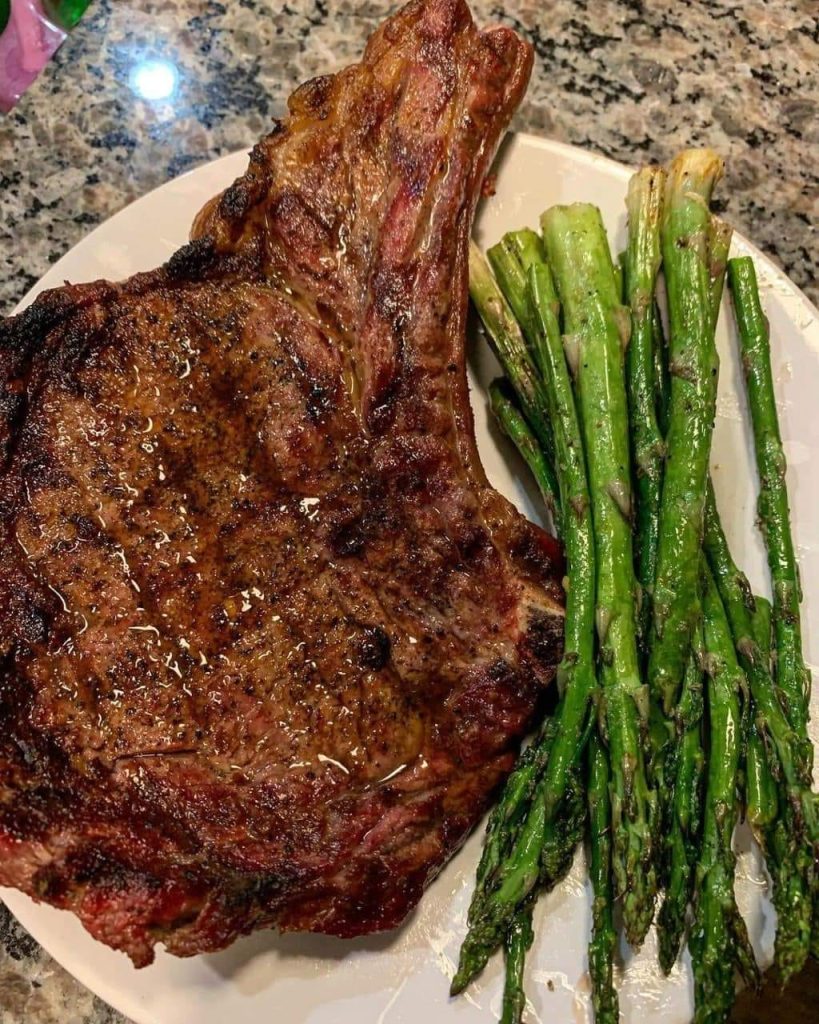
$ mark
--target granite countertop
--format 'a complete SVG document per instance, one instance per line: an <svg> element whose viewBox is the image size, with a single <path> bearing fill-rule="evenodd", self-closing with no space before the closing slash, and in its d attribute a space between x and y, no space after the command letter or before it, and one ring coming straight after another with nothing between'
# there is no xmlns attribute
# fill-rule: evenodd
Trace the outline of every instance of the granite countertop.
<svg viewBox="0 0 819 1024"><path fill-rule="evenodd" d="M248 146L266 130L296 83L355 59L372 27L395 5L379 0L316 0L208 2L204 0L98 0L18 108L0 124L0 313L7 313L49 266L99 222L157 185L214 157ZM515 126L597 150L621 161L666 160L676 149L693 144L711 144L727 157L727 180L721 190L728 219L779 263L815 302L819 302L815 236L819 188L815 157L819 143L819 38L816 27L816 0L693 0L675 5L639 0L509 0L504 4L472 0L479 20L506 20L532 39L537 54L533 81ZM74 981L0 907L0 1024L120 1024L123 1020ZM147 101L136 96L139 66L155 60L170 62L180 75L171 101Z"/></svg>

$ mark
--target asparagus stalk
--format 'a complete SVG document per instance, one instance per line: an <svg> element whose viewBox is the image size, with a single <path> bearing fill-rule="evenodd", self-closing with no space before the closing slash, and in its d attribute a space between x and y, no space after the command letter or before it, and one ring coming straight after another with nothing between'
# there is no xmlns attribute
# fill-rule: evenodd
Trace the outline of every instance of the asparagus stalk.
<svg viewBox="0 0 819 1024"><path fill-rule="evenodd" d="M505 981L500 1024L521 1024L526 1001L523 979L526 955L534 939L532 923L533 905L529 903L519 910L508 933L505 946Z"/></svg>
<svg viewBox="0 0 819 1024"><path fill-rule="evenodd" d="M537 884L545 890L550 890L562 880L571 868L575 850L581 839L585 823L582 787L576 770L570 778L566 800L560 816L543 826L539 864L533 863L533 873L537 875ZM520 904L512 914L503 939L505 956L505 980L501 1024L506 1021L515 1024L521 1020L526 1001L523 980L526 956L533 940L532 919L535 896L531 895ZM494 929L492 941L487 941L485 931L481 939L481 922L477 926L479 941L470 946L468 936L461 953L461 976L453 980L452 991L455 995L482 969L491 953L500 942L499 936L506 920L504 915ZM538 826L543 821L538 817Z"/></svg>
<svg viewBox="0 0 819 1024"><path fill-rule="evenodd" d="M693 630L701 610L697 594L705 489L716 405L718 362L712 322L708 243L710 217L708 206L714 185L722 173L722 162L711 150L692 150L681 153L670 165L665 192L662 225L662 250L671 324L670 353L671 389L665 472L660 513L657 573L654 590L654 625L649 665L649 683L668 715L673 710L688 661Z"/></svg>
<svg viewBox="0 0 819 1024"><path fill-rule="evenodd" d="M762 732L754 719L751 724L747 750L746 783L746 817L758 838L775 822L779 813L779 802L776 782L771 770ZM771 605L767 599L757 596L753 599L755 606L751 619L752 636L757 646L761 666L770 672L771 662ZM766 844L762 840L763 849Z"/></svg>
<svg viewBox="0 0 819 1024"><path fill-rule="evenodd" d="M631 311L632 330L626 360L632 464L635 472L635 525L636 573L641 595L638 608L637 629L643 655L647 654L653 591L657 565L657 550L664 453L664 444L657 421L654 352L654 291L660 264L660 224L665 173L661 167L648 166L642 169L630 178L627 200L629 239L624 262L625 300Z"/></svg>
<svg viewBox="0 0 819 1024"><path fill-rule="evenodd" d="M803 968L809 948L811 921L814 912L809 895L814 871L812 852L809 846L800 841L794 849L794 837L799 831L792 808L783 791L782 796L772 773L762 731L754 721L748 744L746 816L765 854L774 884L774 901L778 917L775 958L783 984ZM755 597L756 606L752 619L753 636L759 651L760 663L771 671L772 609L766 598Z"/></svg>
<svg viewBox="0 0 819 1024"><path fill-rule="evenodd" d="M607 752L595 732L589 741L588 756L589 765L588 794L590 844L590 874L593 890L592 919L592 935L589 947L589 969L592 982L592 999L596 1024L615 1024L619 1019L619 1002L613 979L613 964L618 937L613 922L614 896L611 883L611 809L609 797L610 771Z"/></svg>
<svg viewBox="0 0 819 1024"><path fill-rule="evenodd" d="M656 726L653 731L655 760L653 770L659 791L673 793L663 809L665 846L663 868L667 892L658 919L659 960L664 973L669 973L677 959L684 934L687 908L693 894L702 820L701 796L705 759L702 738L702 678L703 640L701 619L694 623L693 647L684 678L680 701L674 713L674 735ZM709 221L709 307L712 327L716 326L731 230L714 216ZM655 302L653 313L654 377L658 420L664 437L668 427L670 388L667 353L659 311Z"/></svg>
<svg viewBox="0 0 819 1024"><path fill-rule="evenodd" d="M778 687L784 699L787 717L800 738L800 755L808 765L812 763L813 747L807 735L810 676L803 659L800 617L801 588L790 523L786 475L786 462L780 434L771 366L768 324L761 307L753 261L747 256L728 261L728 271L736 315L747 391L754 433L756 456L760 481L759 520L766 544L774 594L773 611Z"/></svg>
<svg viewBox="0 0 819 1024"><path fill-rule="evenodd" d="M772 607L769 599L759 596L754 596L752 602L751 624L752 636L759 652L760 663L770 671L771 667L772 645ZM711 497L709 493L709 502Z"/></svg>
<svg viewBox="0 0 819 1024"><path fill-rule="evenodd" d="M771 772L767 754L762 737L756 723L752 722L747 744L746 763L746 818L757 836L775 822L779 813L779 806L776 783ZM760 843L764 847L768 844Z"/></svg>
<svg viewBox="0 0 819 1024"><path fill-rule="evenodd" d="M558 486L553 467L554 444L551 427L546 412L548 405L543 384L529 355L522 331L494 279L484 257L473 241L470 245L470 294L498 358L519 397L523 412L544 451L544 490L547 507L554 520L558 518Z"/></svg>
<svg viewBox="0 0 819 1024"><path fill-rule="evenodd" d="M803 969L811 950L811 934L813 911L814 860L811 848L806 843L795 843L794 834L798 832L792 807L780 799L778 818L766 829L758 833L773 882L773 902L777 912L777 925L774 961L783 986Z"/></svg>
<svg viewBox="0 0 819 1024"><path fill-rule="evenodd" d="M706 759L702 739L703 695L703 651L702 624L697 625L695 632L692 655L684 680L680 701L675 714L676 737L674 767L670 773L674 786L670 807L670 819L666 841L667 876L668 882L665 898L658 916L659 959L663 971L668 975L675 964L683 938L687 908L693 894L696 865L700 845L702 781Z"/></svg>
<svg viewBox="0 0 819 1024"><path fill-rule="evenodd" d="M695 978L695 1024L728 1021L735 996L734 970L738 969L748 984L758 985L758 972L745 927L736 905L734 891L735 860L731 845L736 816L736 791L740 752L739 744L741 671L737 659L725 611L711 574L707 571L703 598L710 749L704 819L703 846L698 871L695 918L689 942Z"/></svg>
<svg viewBox="0 0 819 1024"><path fill-rule="evenodd" d="M537 484L545 504L548 508L554 495L551 490L552 484L549 464L537 439L525 419L516 401L513 389L506 378L500 378L492 382L489 389L490 407L497 422L524 460Z"/></svg>
<svg viewBox="0 0 819 1024"><path fill-rule="evenodd" d="M553 816L563 796L568 772L582 754L582 738L588 734L593 699L597 685L594 656L594 627L596 562L591 507L583 445L570 379L557 322L558 301L552 277L547 264L530 267L529 282L531 297L540 333L539 356L547 375L549 407L555 433L558 475L562 513L562 531L566 553L568 577L572 582L567 591L564 633L564 656L558 670L558 684L564 697L558 712L558 733L545 773L543 785L547 820Z"/></svg>
<svg viewBox="0 0 819 1024"><path fill-rule="evenodd" d="M789 722L780 704L770 672L755 643L752 617L753 599L748 582L733 560L718 514L713 488L709 484L705 520L704 548L730 622L737 652L748 680L756 711L756 724L770 739L776 762L775 776L781 777L787 789L787 795L811 841L815 841L817 831L813 796L810 790L811 778L810 764L801 755L798 735Z"/></svg>
<svg viewBox="0 0 819 1024"><path fill-rule="evenodd" d="M527 295L506 296L513 307L531 306L536 331L535 354L546 384L548 410L554 433L561 516L561 533L564 539L568 577L572 580L567 592L564 632L564 656L558 670L558 687L564 696L556 713L557 729L542 785L546 819L551 820L564 795L570 769L582 755L582 741L589 728L591 707L596 688L594 652L595 562L592 518L582 438L557 319L558 300L549 267L541 260L529 267ZM506 274L504 279L511 282L513 275Z"/></svg>
<svg viewBox="0 0 819 1024"><path fill-rule="evenodd" d="M536 888L550 889L563 878L571 866L576 847L582 836L585 819L585 811L582 786L576 770L571 773L561 813L546 821L545 802L537 790L524 814L513 845L494 872L495 888L485 888L485 896L475 910L470 910L468 931L460 950L458 969L452 981L450 993L457 996L482 971L491 955L505 940L520 911Z"/></svg>
<svg viewBox="0 0 819 1024"><path fill-rule="evenodd" d="M670 402L670 393L671 383L668 365L667 348L659 306L655 299L652 309L652 343L654 362L654 376L656 416L661 436L665 441L668 429L668 414Z"/></svg>
<svg viewBox="0 0 819 1024"><path fill-rule="evenodd" d="M754 706L754 729L761 739L761 751L755 740L749 743L748 790L749 819L759 817L761 826L771 814L767 778L755 779L756 758L764 752L769 770L782 791L777 801L779 814L766 828L761 827L756 832L765 852L774 882L774 901L778 914L775 959L784 981L796 973L805 962L810 940L812 865L816 833L815 800L810 788L811 779L809 767L799 755L798 738L780 704L770 672L770 657L761 651L754 637L761 629L758 621L755 629L752 614L753 599L747 580L734 563L717 513L713 489L709 487L705 525L705 549L730 625L736 651L749 684ZM765 786L758 794L749 787Z"/></svg>
<svg viewBox="0 0 819 1024"><path fill-rule="evenodd" d="M577 368L576 387L587 458L594 528L597 584L596 615L605 728L612 771L613 869L618 897L622 902L624 928L631 944L639 946L652 919L657 884L651 851L657 799L646 778L644 752L648 714L648 696L641 678L637 650L634 597L637 585L633 573L628 426L623 353L629 337L629 316L618 297L608 242L598 210L584 203L568 207L552 207L542 218L544 242L562 303L570 362Z"/></svg>
<svg viewBox="0 0 819 1024"><path fill-rule="evenodd" d="M562 413L553 407L555 398L551 386L555 351L559 354L558 364L561 368L561 380L565 375L565 355L563 351L560 324L560 307L552 275L547 263L540 238L529 229L508 233L504 238L505 246L502 255L496 248L494 259L499 265L503 261L505 286L509 291L505 296L513 308L524 309L532 329L530 337L531 354L547 390L547 397L550 401L549 414L553 419ZM582 458L585 475L585 459L582 454L582 438L575 448ZM569 411L576 424L577 418L573 401ZM517 263L514 270L507 266L511 262ZM571 396L571 384L567 393ZM552 353L548 348L551 343Z"/></svg>
<svg viewBox="0 0 819 1024"><path fill-rule="evenodd" d="M513 772L508 779L501 795L490 816L485 836L481 859L477 870L476 885L472 898L468 915L469 924L479 918L485 899L496 881L498 870L520 832L534 787L548 758L555 731L555 719L549 718L539 734L520 756Z"/></svg>
<svg viewBox="0 0 819 1024"><path fill-rule="evenodd" d="M563 657L557 678L563 695L554 717L548 757L515 842L496 871L496 885L491 891L479 883L470 912L470 928L462 946L458 971L453 982L453 992L461 991L481 968L505 935L521 903L526 900L537 884L547 884L567 870L579 835L572 809L582 802L582 793L569 791L592 721L591 710L596 687L594 663L594 549L585 462L568 370L556 321L556 296L548 269L544 263L530 268L531 301L539 333L537 350L546 372L548 408L553 424L568 570L572 583L567 594ZM499 386L493 386L492 405L508 423L510 400Z"/></svg>
<svg viewBox="0 0 819 1024"><path fill-rule="evenodd" d="M807 791L812 774L813 746L806 732L811 680L803 658L800 615L801 589L790 523L784 450L781 441L771 367L769 329L761 305L753 261L748 256L728 261L728 274L734 301L760 481L759 520L766 544L773 588L773 618L776 658L776 683L789 721L796 734L793 747L804 788L800 804L793 800L776 826L769 845L775 865L775 905L787 928L779 927L777 958L784 980L800 969L804 961L806 933L810 929L805 889L812 888L819 922L819 904L816 868L805 845L798 846L794 855L791 823L794 818L804 817L815 856L819 847L816 797Z"/></svg>
<svg viewBox="0 0 819 1024"><path fill-rule="evenodd" d="M708 246L711 314L711 329L716 332L722 300L728 259L733 233L733 228L716 215L712 215L709 223ZM747 744L752 731L751 724L751 700L746 688L743 692L742 711L742 740L740 789L744 792L745 788L744 774L747 764Z"/></svg>
<svg viewBox="0 0 819 1024"><path fill-rule="evenodd" d="M595 559L591 511L583 444L557 319L558 300L551 274L545 262L541 261L528 269L529 290L523 300L517 295L513 304L519 306L528 298L537 332L535 352L547 385L546 392L555 438L560 504L562 510L561 529L565 544L568 577L573 581L567 592L564 632L564 656L558 670L558 686L564 697L556 713L557 729L542 785L547 820L551 819L564 795L569 771L582 753L581 739L587 734L596 683L594 656Z"/></svg>
<svg viewBox="0 0 819 1024"><path fill-rule="evenodd" d="M778 916L778 926L775 958L783 984L804 966L809 944L811 917L815 915L809 896L814 868L810 847L802 842L794 851L792 835L798 830L790 804L780 796L778 787L772 773L761 730L754 724L748 747L747 817L764 851L774 883L774 901ZM772 609L766 598L756 597L756 609L752 619L753 636L759 650L761 663L771 669Z"/></svg>
<svg viewBox="0 0 819 1024"><path fill-rule="evenodd" d="M586 821L585 792L580 764L572 770L568 781L565 799L559 813L545 823L543 830L538 885L543 891L549 891L562 880L571 868L577 847L583 837ZM584 742L580 748L586 748Z"/></svg>
<svg viewBox="0 0 819 1024"><path fill-rule="evenodd" d="M520 265L527 274L531 266L543 263L545 259L545 253L540 236L537 232L527 228L512 232L506 236L509 242L510 250L515 252Z"/></svg>
<svg viewBox="0 0 819 1024"><path fill-rule="evenodd" d="M729 252L733 234L732 227L716 215L711 215L708 235L709 273L711 304L712 329L716 329L722 299Z"/></svg>
<svg viewBox="0 0 819 1024"><path fill-rule="evenodd" d="M501 823L518 822L528 807L536 774L540 776L545 765L553 757L554 737L558 729L558 721L565 721L564 700L551 721L547 744L534 743L528 748L531 765L525 755L519 768L507 784L501 802L491 816L475 890L469 912L470 925L481 918L490 885L496 881L496 870L503 856L509 853L512 843L510 828ZM490 405L499 423L526 460L539 484L542 480L542 452L517 407L508 380L496 380L490 386ZM520 987L526 948L520 945L526 930L513 922L506 940L507 985L508 995L504 995L504 1014L512 1014L517 1006L525 1001ZM564 864L579 840L547 827L541 859L541 874L545 883L563 875L570 865ZM569 676L575 674L578 666L570 654L566 654L559 673L564 674L559 686L564 693ZM578 756L583 743L578 734L563 739L556 757L565 759L566 751L570 754L574 741ZM567 624L564 650L569 651L571 630ZM567 607L567 623L573 618ZM566 541L570 559L571 541ZM577 597L582 590L580 586L575 588ZM568 672L562 671L568 661ZM522 909L514 920L524 913Z"/></svg>
<svg viewBox="0 0 819 1024"><path fill-rule="evenodd" d="M487 250L486 256L503 295L513 312L528 343L531 352L534 346L536 328L533 308L529 300L527 290L527 268L530 261L543 261L543 253L542 244L538 235L528 228L517 232L510 232L503 236L500 242Z"/></svg>

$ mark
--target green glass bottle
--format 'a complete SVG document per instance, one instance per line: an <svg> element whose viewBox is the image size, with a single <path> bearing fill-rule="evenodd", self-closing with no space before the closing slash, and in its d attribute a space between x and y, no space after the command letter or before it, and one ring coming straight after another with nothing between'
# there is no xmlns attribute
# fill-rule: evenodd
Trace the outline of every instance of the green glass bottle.
<svg viewBox="0 0 819 1024"><path fill-rule="evenodd" d="M56 25L68 31L76 25L90 4L90 0L42 0L44 9L49 19ZM4 1L0 0L0 5Z"/></svg>

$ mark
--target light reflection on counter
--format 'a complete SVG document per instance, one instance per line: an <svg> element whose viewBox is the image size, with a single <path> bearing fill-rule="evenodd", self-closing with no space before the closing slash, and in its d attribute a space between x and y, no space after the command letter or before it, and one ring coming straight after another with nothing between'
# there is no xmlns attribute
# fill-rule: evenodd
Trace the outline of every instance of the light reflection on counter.
<svg viewBox="0 0 819 1024"><path fill-rule="evenodd" d="M157 102L168 100L173 97L178 88L180 76L176 65L165 59L141 60L134 66L129 77L129 84L135 94L146 101Z"/></svg>

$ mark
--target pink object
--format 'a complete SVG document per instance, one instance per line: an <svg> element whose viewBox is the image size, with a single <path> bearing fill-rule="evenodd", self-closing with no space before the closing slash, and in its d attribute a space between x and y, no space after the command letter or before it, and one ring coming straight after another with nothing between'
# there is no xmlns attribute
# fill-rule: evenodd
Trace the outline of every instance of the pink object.
<svg viewBox="0 0 819 1024"><path fill-rule="evenodd" d="M11 14L9 22L0 39L0 109L4 112L9 112L38 75L65 38L65 33L47 19L39 0L11 0Z"/></svg>

